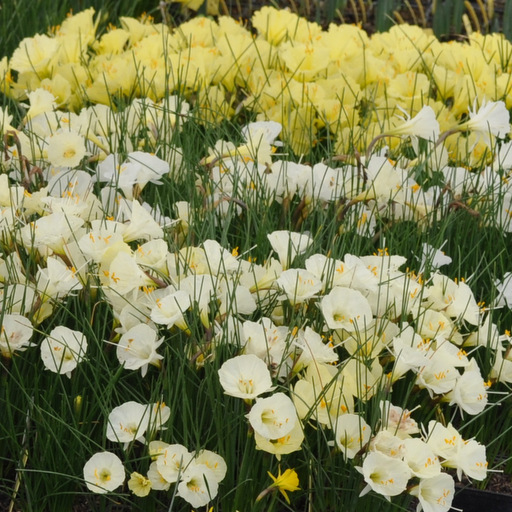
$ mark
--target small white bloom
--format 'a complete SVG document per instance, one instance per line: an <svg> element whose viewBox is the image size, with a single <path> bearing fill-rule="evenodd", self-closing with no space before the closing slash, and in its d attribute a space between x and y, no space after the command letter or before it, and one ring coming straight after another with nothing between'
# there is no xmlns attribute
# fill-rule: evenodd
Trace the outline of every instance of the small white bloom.
<svg viewBox="0 0 512 512"><path fill-rule="evenodd" d="M174 483L181 479L186 467L189 465L193 458L193 455L189 452L185 446L178 444L170 444L172 445L167 445L157 454L156 467L163 479L169 483Z"/></svg>
<svg viewBox="0 0 512 512"><path fill-rule="evenodd" d="M371 435L371 428L362 417L356 414L347 413L339 416L333 426L333 430L337 447L339 448L347 459L352 459L366 444L369 440Z"/></svg>
<svg viewBox="0 0 512 512"><path fill-rule="evenodd" d="M457 405L463 411L471 415L476 415L483 411L487 404L487 395L485 383L475 359L471 359L470 364L466 367L464 372L458 379L453 389L445 395L443 401L449 401L449 405Z"/></svg>
<svg viewBox="0 0 512 512"><path fill-rule="evenodd" d="M140 404L134 401L128 401L112 410L108 417L106 437L111 441L124 443L126 444L135 440L144 442L144 436L149 424L149 413L147 405Z"/></svg>
<svg viewBox="0 0 512 512"><path fill-rule="evenodd" d="M36 276L37 290L47 298L61 298L67 295L72 291L77 291L83 288L76 274L76 270L72 268L68 268L58 257L47 257L47 268L39 268Z"/></svg>
<svg viewBox="0 0 512 512"><path fill-rule="evenodd" d="M418 512L422 510L425 512L447 512L451 509L451 505L454 497L455 489L454 479L448 473L441 473L430 478L421 478L418 486L412 489L410 493L418 497L419 503Z"/></svg>
<svg viewBox="0 0 512 512"><path fill-rule="evenodd" d="M420 478L430 478L438 475L441 471L441 465L439 460L427 443L418 438L410 438L404 440L403 444L404 448L404 455L403 459L408 465L413 475Z"/></svg>
<svg viewBox="0 0 512 512"><path fill-rule="evenodd" d="M220 382L224 390L225 394L239 398L246 399L253 399L262 394L272 390L272 382L270 372L265 362L255 355L251 354L247 354L234 357L226 361L221 367L218 372Z"/></svg>
<svg viewBox="0 0 512 512"><path fill-rule="evenodd" d="M164 336L157 340L157 333L144 322L133 327L123 334L117 345L116 354L119 361L126 369L134 370L141 369L142 378L146 375L149 364L159 367L160 361L164 357L156 352L157 348L164 342Z"/></svg>
<svg viewBox="0 0 512 512"><path fill-rule="evenodd" d="M161 490L166 491L169 489L171 484L166 480L162 476L158 470L157 463L156 461L151 463L147 473L147 477L151 483L151 488L155 490Z"/></svg>
<svg viewBox="0 0 512 512"><path fill-rule="evenodd" d="M267 398L257 399L250 412L247 416L253 429L263 437L267 439L279 439L292 431L298 419L295 407L291 399L283 393L279 392Z"/></svg>
<svg viewBox="0 0 512 512"><path fill-rule="evenodd" d="M397 126L386 132L391 135L408 135L412 137L420 137L427 140L434 141L439 137L440 131L440 126L436 118L434 110L429 106L424 106L412 119L406 111L399 107L401 111L405 114L404 123Z"/></svg>
<svg viewBox="0 0 512 512"><path fill-rule="evenodd" d="M304 253L314 240L307 234L302 234L283 230L281 231L275 231L267 235L273 249L277 254L280 262L285 270L291 263L297 255Z"/></svg>
<svg viewBox="0 0 512 512"><path fill-rule="evenodd" d="M65 374L71 378L71 372L76 368L77 364L84 359L87 348L87 342L83 333L72 330L64 326L56 326L50 333L41 343L41 357L46 369L56 373Z"/></svg>
<svg viewBox="0 0 512 512"><path fill-rule="evenodd" d="M326 295L321 300L320 307L326 323L330 329L344 329L350 332L355 331L363 331L369 326L373 319L371 307L367 299L359 291L347 288L336 286Z"/></svg>
<svg viewBox="0 0 512 512"><path fill-rule="evenodd" d="M56 167L62 167L73 168L79 165L86 154L86 149L83 136L75 132L70 131L58 133L48 138L47 154L49 162Z"/></svg>
<svg viewBox="0 0 512 512"><path fill-rule="evenodd" d="M124 467L118 456L109 452L100 452L95 454L88 460L84 466L83 471L84 478L87 488L94 493L103 494L114 490L124 483L125 477Z"/></svg>
<svg viewBox="0 0 512 512"><path fill-rule="evenodd" d="M304 331L300 330L299 331L296 338L293 343L294 346L300 349L300 354L295 363L301 366L306 366L312 363L334 363L338 361L339 356L335 351L332 343L325 343L321 336L310 327L306 327Z"/></svg>
<svg viewBox="0 0 512 512"><path fill-rule="evenodd" d="M218 490L218 483L213 471L203 464L196 464L193 460L186 468L181 476L181 480L177 488L177 495L181 497L195 508L201 507L206 505L217 496Z"/></svg>
<svg viewBox="0 0 512 512"><path fill-rule="evenodd" d="M202 450L199 452L194 454L194 463L200 465L198 464L203 464L212 471L215 478L217 482L221 482L224 478L227 472L227 465L223 457L216 453L209 450Z"/></svg>
<svg viewBox="0 0 512 512"><path fill-rule="evenodd" d="M411 417L411 413L406 409L403 409L397 406L392 405L389 401L384 400L379 403L381 414L381 419L383 428L395 435L401 438L408 438L412 434L420 433L417 422Z"/></svg>
<svg viewBox="0 0 512 512"><path fill-rule="evenodd" d="M448 256L441 250L446 241L445 241L438 250L436 248L427 243L422 243L422 251L420 268L419 272L422 273L428 268L430 272L434 272L442 266L452 263L452 258Z"/></svg>
<svg viewBox="0 0 512 512"><path fill-rule="evenodd" d="M151 318L155 323L165 325L169 329L175 325L182 329L186 329L186 323L184 317L185 311L189 309L191 305L190 295L185 290L177 290L179 291L169 293L163 297L156 300L156 304L151 311Z"/></svg>
<svg viewBox="0 0 512 512"><path fill-rule="evenodd" d="M372 490L384 496L389 499L389 497L398 495L406 490L408 480L411 476L411 472L407 464L401 460L391 457L379 452L370 452L364 460L362 468L356 468L363 474L367 487L362 491L361 496Z"/></svg>
<svg viewBox="0 0 512 512"><path fill-rule="evenodd" d="M283 437L275 439L268 439L262 436L257 432L255 431L254 436L256 448L275 455L278 460L280 460L282 455L291 453L300 450L304 437L303 427L300 421L297 421L293 429Z"/></svg>
<svg viewBox="0 0 512 512"><path fill-rule="evenodd" d="M30 346L30 339L33 333L33 328L31 322L25 317L16 313L11 314L5 313L3 314L0 335L0 352L3 357L11 358L15 350L22 351Z"/></svg>
<svg viewBox="0 0 512 512"><path fill-rule="evenodd" d="M285 270L275 282L283 291L292 305L299 304L317 295L322 290L323 286L322 281L317 278L306 270L293 268L293 269Z"/></svg>
<svg viewBox="0 0 512 512"><path fill-rule="evenodd" d="M477 112L476 105L476 98L472 109L469 110L469 120L460 125L458 129L467 130L475 132L484 139L487 144L490 145L490 134L503 139L510 131L510 115L504 102L498 101L483 102Z"/></svg>

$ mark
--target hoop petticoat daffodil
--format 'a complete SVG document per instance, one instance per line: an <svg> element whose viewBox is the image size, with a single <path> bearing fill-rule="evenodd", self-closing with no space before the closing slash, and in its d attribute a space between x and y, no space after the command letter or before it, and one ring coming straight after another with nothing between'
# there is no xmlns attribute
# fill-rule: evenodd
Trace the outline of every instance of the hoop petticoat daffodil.
<svg viewBox="0 0 512 512"><path fill-rule="evenodd" d="M290 504L290 500L286 492L292 492L300 489L298 485L299 481L298 476L295 470L287 469L283 474L279 468L277 477L273 476L270 472L267 472L270 477L274 482L257 496L256 501L259 501L269 493L277 489L284 497L287 503Z"/></svg>
<svg viewBox="0 0 512 512"><path fill-rule="evenodd" d="M459 131L465 130L475 132L484 139L487 144L490 145L490 134L503 139L510 131L510 115L503 101L489 102L484 101L477 112L476 99L473 105L473 110L469 109L469 119L457 127Z"/></svg>

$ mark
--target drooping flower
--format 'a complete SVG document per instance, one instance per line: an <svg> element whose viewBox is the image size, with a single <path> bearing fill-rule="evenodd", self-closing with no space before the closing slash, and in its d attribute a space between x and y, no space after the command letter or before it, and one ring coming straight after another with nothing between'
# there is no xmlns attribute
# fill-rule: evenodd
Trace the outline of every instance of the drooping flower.
<svg viewBox="0 0 512 512"><path fill-rule="evenodd" d="M483 411L487 404L487 396L486 387L479 368L475 359L471 359L470 364L466 367L464 372L458 379L453 389L444 396L443 401L448 401L450 405L457 405L463 411L471 415L476 415Z"/></svg>
<svg viewBox="0 0 512 512"><path fill-rule="evenodd" d="M298 420L293 429L287 434L280 438L274 439L268 439L262 436L257 432L255 431L254 436L257 449L262 450L275 455L278 460L281 460L282 455L291 453L300 450L304 437L304 432L302 423Z"/></svg>
<svg viewBox="0 0 512 512"><path fill-rule="evenodd" d="M194 454L194 464L203 464L212 471L217 481L217 482L221 482L224 478L227 472L227 465L223 457L216 453L209 450L202 450L199 452Z"/></svg>
<svg viewBox="0 0 512 512"><path fill-rule="evenodd" d="M472 109L474 110L469 109L469 120L458 126L458 130L466 130L474 132L480 137L482 137L489 146L490 144L490 136L492 135L503 139L510 131L510 115L504 102L502 101L495 101L483 102L477 111L476 98Z"/></svg>
<svg viewBox="0 0 512 512"><path fill-rule="evenodd" d="M112 491L122 485L125 479L125 473L123 465L118 456L107 451L94 454L84 465L83 472L85 483L89 490L95 493L102 494Z"/></svg>
<svg viewBox="0 0 512 512"><path fill-rule="evenodd" d="M439 459L428 445L422 439L416 438L408 438L403 441L404 451L404 455L403 459L408 465L413 475L420 478L430 478L438 475L441 471L441 465Z"/></svg>
<svg viewBox="0 0 512 512"><path fill-rule="evenodd" d="M322 290L323 285L322 281L306 270L293 268L284 271L276 281L276 284L281 288L292 305L299 304L313 297Z"/></svg>
<svg viewBox="0 0 512 512"><path fill-rule="evenodd" d="M398 136L404 135L408 135L412 137L420 137L427 140L434 141L439 137L440 131L440 127L435 115L434 110L429 106L423 106L421 110L412 118L403 109L399 109L405 114L404 123L396 126L385 133Z"/></svg>
<svg viewBox="0 0 512 512"><path fill-rule="evenodd" d="M298 476L295 470L291 469L287 469L284 473L281 473L281 469L279 468L277 477L268 472L267 473L274 482L269 487L260 493L255 501L259 501L271 491L276 490L282 494L288 504L290 504L290 500L286 492L292 492L300 490Z"/></svg>
<svg viewBox="0 0 512 512"><path fill-rule="evenodd" d="M404 439L409 438L412 434L416 434L420 431L417 423L411 416L411 412L407 410L391 404L388 400L382 400L379 405L381 412L382 427L386 430L400 438Z"/></svg>

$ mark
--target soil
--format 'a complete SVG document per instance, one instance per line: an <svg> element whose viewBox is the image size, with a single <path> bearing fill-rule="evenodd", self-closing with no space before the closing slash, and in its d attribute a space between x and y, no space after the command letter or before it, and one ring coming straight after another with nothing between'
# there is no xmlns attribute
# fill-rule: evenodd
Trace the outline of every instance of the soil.
<svg viewBox="0 0 512 512"><path fill-rule="evenodd" d="M502 494L511 495L512 497L512 475L503 473L491 473L491 476L489 480L485 490Z"/></svg>

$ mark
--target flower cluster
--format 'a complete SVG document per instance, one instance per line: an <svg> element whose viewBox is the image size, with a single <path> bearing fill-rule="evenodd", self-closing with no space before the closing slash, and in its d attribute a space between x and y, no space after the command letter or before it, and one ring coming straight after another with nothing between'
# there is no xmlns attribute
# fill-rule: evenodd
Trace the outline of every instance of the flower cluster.
<svg viewBox="0 0 512 512"><path fill-rule="evenodd" d="M106 450L95 454L83 466L84 483L92 493L112 492L124 485L131 449L141 455L126 485L138 497L170 490L195 508L209 505L221 494L228 469L224 453L205 449L213 439L199 439L194 446L165 429L177 416L149 388L173 363L170 347L186 360L186 370L215 385L215 404L247 433L250 446L279 461L318 443L331 460L340 460L366 483L360 495L372 491L387 498L412 493L425 511L448 512L454 495L454 475L483 481L489 471L485 445L462 435L461 418L482 414L489 406L489 386L512 384L511 333L500 334L491 312L475 299L470 279L448 277L438 270L456 258L425 242L413 268L405 268L408 254L390 254L384 241L373 255L336 251L337 240L347 234L380 241L383 227L409 222L424 231L462 207L479 219L480 224L512 233L511 143L505 141L510 128L509 103L499 100L509 91L508 68L497 66L497 51L512 51L498 36L473 36L468 44L443 45L423 30L405 26L370 38L357 27L331 26L327 31L288 12L266 7L253 16L256 37L229 18L197 18L173 30L147 20L121 19L122 26L97 37L93 9L70 17L50 35L25 39L10 59L0 62L0 84L15 99L29 101L20 126L15 130L9 110L0 110L3 139L0 181L0 299L2 303L0 354L10 364L39 350L43 365L66 385L91 368L98 352L119 375L145 384L108 414L103 439L128 460ZM261 119L240 128L237 140L220 140L187 163L174 139L184 127L181 120L216 122L233 114L234 98L243 89L243 104ZM277 151L287 142L298 153L320 135L332 133L338 152L347 153L347 132L351 144L362 150L317 164L297 163ZM106 335L96 339L73 328L67 305L75 297L108 310ZM245 222L274 207L283 221L240 249L229 246L227 233ZM280 470L273 484L253 499L260 500L272 491L299 491L298 475L293 469ZM316 231L303 229L309 218L320 213L335 218L334 240L320 241L323 225ZM158 192L175 185L187 187L184 198L200 193L200 200L158 202ZM494 283L496 307L512 305L510 275ZM465 67L470 58L478 60L479 72L471 89ZM207 223L222 231L222 244L198 228ZM468 169L455 165L462 142L466 145ZM187 96L196 103L198 119L191 116ZM116 102L137 96L125 109ZM496 77L491 91L485 75ZM376 149L381 138L391 146Z"/></svg>
<svg viewBox="0 0 512 512"><path fill-rule="evenodd" d="M441 43L428 30L406 25L394 26L389 32L370 36L357 26L331 24L327 30L286 10L264 7L253 15L251 22L257 36L230 18L222 15L217 22L200 16L173 29L164 24L156 24L147 16L139 20L126 17L120 19L121 27L110 26L107 32L97 36L98 21L92 8L70 17L48 35L40 34L23 40L10 59L4 58L0 65L0 85L12 97L22 101L42 88L51 92L58 107L77 111L87 102L112 105L121 100L139 97L158 103L171 92L182 92L195 99L199 117L206 121L217 122L235 113L237 102L256 113L260 120L272 120L283 124L286 139L298 155L329 135L339 153L346 153L353 145L361 152L380 134L396 135L402 133L403 107L407 117L415 116L428 104L441 126L441 131L471 129L478 125L481 135L467 139L456 135L447 139L450 155L455 160L470 152L475 160L485 157L485 151L495 140L508 134L511 126L502 118L499 130L488 129L486 119L501 116L494 105L477 114L475 105L485 106L486 101L503 99L510 109L510 64L511 44L501 35L472 34L467 42ZM422 136L436 138L436 128L422 117ZM35 107L32 103L27 115L29 119L50 96ZM419 126L419 120L408 122L407 130Z"/></svg>

